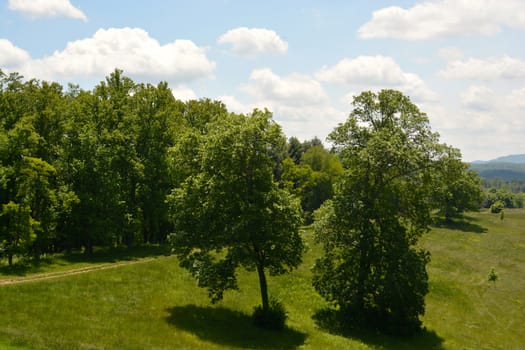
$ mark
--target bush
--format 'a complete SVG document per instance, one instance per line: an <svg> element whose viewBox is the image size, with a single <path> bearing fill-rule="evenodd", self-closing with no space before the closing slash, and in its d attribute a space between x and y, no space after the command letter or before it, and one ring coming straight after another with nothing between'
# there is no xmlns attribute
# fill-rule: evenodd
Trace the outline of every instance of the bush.
<svg viewBox="0 0 525 350"><path fill-rule="evenodd" d="M281 330L285 328L285 323L287 316L285 308L283 304L277 300L271 299L270 301L269 310L264 310L261 305L254 308L254 312L252 316L253 321L256 326L262 328L276 330Z"/></svg>
<svg viewBox="0 0 525 350"><path fill-rule="evenodd" d="M505 208L505 204L501 201L498 200L492 204L490 208L492 214L493 213L499 213Z"/></svg>

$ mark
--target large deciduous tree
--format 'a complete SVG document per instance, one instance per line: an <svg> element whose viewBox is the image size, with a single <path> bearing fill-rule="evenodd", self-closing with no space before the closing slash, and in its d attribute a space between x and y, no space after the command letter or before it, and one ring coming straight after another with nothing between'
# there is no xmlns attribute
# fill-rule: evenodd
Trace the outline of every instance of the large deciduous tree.
<svg viewBox="0 0 525 350"><path fill-rule="evenodd" d="M298 231L301 223L301 211L299 203L286 191L279 188L274 178L275 160L275 148L281 148L284 140L280 127L274 123L269 112L256 110L249 116L223 113L219 119L206 127L208 131L205 138L193 138L199 141L192 150L194 163L198 168L169 196L170 214L176 231L171 236L174 251L180 260L181 266L189 270L197 280L200 287L207 287L212 303L221 300L226 289L237 289L236 271L239 266L258 273L263 311L270 310L266 274L280 275L300 265L304 246Z"/></svg>
<svg viewBox="0 0 525 350"><path fill-rule="evenodd" d="M333 200L326 202L317 213L315 228L317 240L323 244L324 255L315 263L313 285L324 298L338 306L347 319L397 333L412 332L420 327L419 316L425 313L424 298L428 291L428 276L425 268L429 260L429 253L416 247L417 239L427 231L431 220L433 175L446 146L438 143L438 135L431 131L427 117L402 93L392 90L383 90L378 93L365 92L354 98L353 104L354 108L346 122L338 126L329 137L345 168L344 174L336 185Z"/></svg>

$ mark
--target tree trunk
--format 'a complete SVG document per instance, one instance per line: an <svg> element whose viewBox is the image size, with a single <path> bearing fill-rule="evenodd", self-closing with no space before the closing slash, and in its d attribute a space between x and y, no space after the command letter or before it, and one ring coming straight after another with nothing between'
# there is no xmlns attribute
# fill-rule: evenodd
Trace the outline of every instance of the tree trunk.
<svg viewBox="0 0 525 350"><path fill-rule="evenodd" d="M268 291L267 282L263 266L257 265L257 270L259 278L261 294L262 302L262 307L264 311L268 311L269 309L269 304Z"/></svg>
<svg viewBox="0 0 525 350"><path fill-rule="evenodd" d="M8 265L11 267L13 263L13 255L12 253L8 253Z"/></svg>

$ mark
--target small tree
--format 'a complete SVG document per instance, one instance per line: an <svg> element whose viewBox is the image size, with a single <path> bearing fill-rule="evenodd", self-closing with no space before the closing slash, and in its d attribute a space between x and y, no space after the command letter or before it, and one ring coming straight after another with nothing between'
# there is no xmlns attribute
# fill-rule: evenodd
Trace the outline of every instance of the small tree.
<svg viewBox="0 0 525 350"><path fill-rule="evenodd" d="M491 268L491 270L488 276L488 281L493 283L494 287L498 278L498 275L496 273L494 268Z"/></svg>
<svg viewBox="0 0 525 350"><path fill-rule="evenodd" d="M490 207L491 213L495 213L496 214L502 212L505 207L505 205L502 201L498 200L497 201L493 203Z"/></svg>
<svg viewBox="0 0 525 350"><path fill-rule="evenodd" d="M237 288L236 269L241 266L250 271L256 270L259 278L263 313L271 313L266 275L267 271L272 275L280 275L298 266L301 261L304 246L298 231L301 223L301 205L287 192L279 188L274 179L275 162L272 158L274 146L282 144L282 134L279 126L272 121L270 113L255 110L251 116L235 115L225 115L210 126L209 131L195 151L199 160L198 170L186 179L180 188L175 189L169 197L170 215L176 231L170 236L173 247L182 267L187 268L197 280L199 287L206 287L213 303L222 299L224 290Z"/></svg>

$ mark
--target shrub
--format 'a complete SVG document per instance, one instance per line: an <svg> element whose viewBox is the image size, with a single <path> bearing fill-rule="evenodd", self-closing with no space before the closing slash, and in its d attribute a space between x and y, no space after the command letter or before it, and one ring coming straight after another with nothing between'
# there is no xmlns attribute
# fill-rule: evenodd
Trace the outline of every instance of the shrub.
<svg viewBox="0 0 525 350"><path fill-rule="evenodd" d="M269 310L264 310L261 305L254 308L254 312L252 316L253 321L256 326L262 328L276 330L281 330L285 328L285 323L287 316L285 308L283 304L277 300L271 299L269 304Z"/></svg>
<svg viewBox="0 0 525 350"><path fill-rule="evenodd" d="M499 213L504 209L505 205L502 201L498 200L492 204L490 208L492 214L493 213Z"/></svg>

